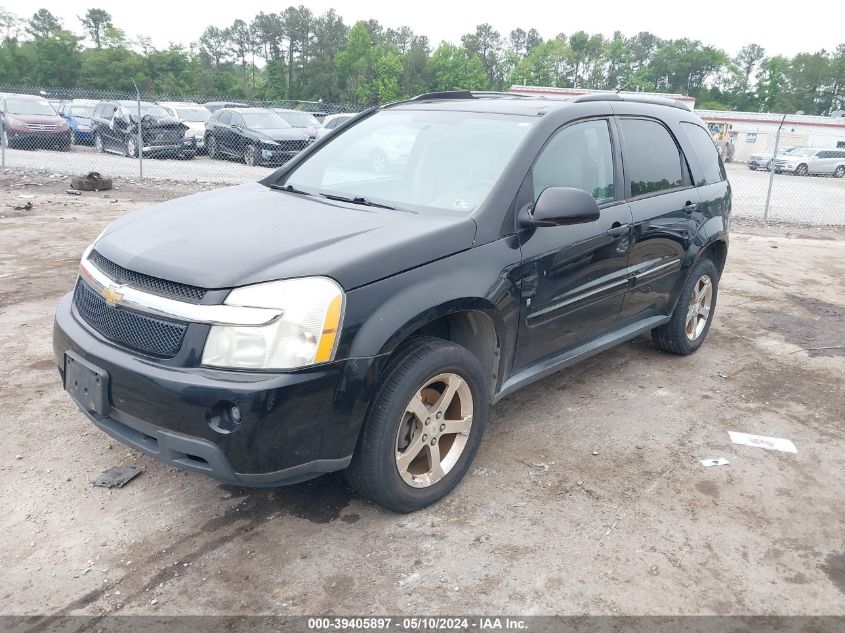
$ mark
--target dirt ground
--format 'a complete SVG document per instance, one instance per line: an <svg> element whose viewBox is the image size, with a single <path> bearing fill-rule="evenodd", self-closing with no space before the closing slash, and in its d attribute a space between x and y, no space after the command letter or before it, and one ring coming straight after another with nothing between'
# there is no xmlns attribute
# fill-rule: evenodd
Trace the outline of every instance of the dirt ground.
<svg viewBox="0 0 845 633"><path fill-rule="evenodd" d="M695 356L681 358L660 354L644 336L526 388L496 406L474 467L452 496L424 511L400 517L361 500L335 475L276 491L239 489L167 467L112 440L91 425L62 390L51 349L52 312L61 295L72 288L81 252L111 220L139 206L192 192L202 185L119 183L113 192L67 196L65 178L7 172L0 177L0 377L0 613L5 614L427 614L490 613L531 614L845 614L845 231L735 224L715 321L706 344ZM797 455L730 444L730 429L794 440ZM145 471L123 489L91 487L99 472L114 466L137 466ZM704 468L699 459L725 457L731 465Z"/></svg>

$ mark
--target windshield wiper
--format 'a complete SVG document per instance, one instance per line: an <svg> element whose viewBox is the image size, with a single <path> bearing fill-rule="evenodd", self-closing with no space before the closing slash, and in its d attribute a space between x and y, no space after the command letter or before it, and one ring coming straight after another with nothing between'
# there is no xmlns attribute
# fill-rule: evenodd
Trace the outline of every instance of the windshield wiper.
<svg viewBox="0 0 845 633"><path fill-rule="evenodd" d="M371 201L361 196L348 197L340 195L325 193L321 192L319 195L328 199L350 203L359 205L379 208L391 210L397 210L395 207Z"/></svg>
<svg viewBox="0 0 845 633"><path fill-rule="evenodd" d="M292 193L310 196L314 194L312 194L307 192L296 188L289 184L287 185L269 184L268 186L273 189L280 190Z"/></svg>

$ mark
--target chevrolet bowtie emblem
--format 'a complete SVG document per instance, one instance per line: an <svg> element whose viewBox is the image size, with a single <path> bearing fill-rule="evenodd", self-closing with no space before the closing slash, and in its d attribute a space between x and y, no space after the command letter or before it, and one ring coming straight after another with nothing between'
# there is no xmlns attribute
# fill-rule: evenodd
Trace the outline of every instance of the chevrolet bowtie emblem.
<svg viewBox="0 0 845 633"><path fill-rule="evenodd" d="M124 297L123 293L121 293L118 287L113 286L109 286L102 289L101 294L109 306L114 307L116 306L118 302L122 301Z"/></svg>

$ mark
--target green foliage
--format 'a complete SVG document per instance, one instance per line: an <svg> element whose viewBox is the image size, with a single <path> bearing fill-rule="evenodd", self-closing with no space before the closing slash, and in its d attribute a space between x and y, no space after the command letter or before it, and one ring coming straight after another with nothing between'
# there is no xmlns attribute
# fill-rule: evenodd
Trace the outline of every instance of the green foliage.
<svg viewBox="0 0 845 633"><path fill-rule="evenodd" d="M721 50L692 39L663 40L646 31L629 37L617 31L609 37L579 31L544 41L536 29L514 28L504 37L489 24L480 24L457 44L443 42L433 50L428 38L405 26L386 28L373 19L347 26L334 9L317 16L303 4L272 13L261 12L250 20L238 19L228 26L209 25L190 47L172 46L158 51L147 36L131 40L104 9L90 8L80 18L82 36L65 29L59 19L46 9L38 9L30 18L21 19L0 6L0 83L133 92L132 79L148 94L189 94L237 98L321 100L363 107L431 91L463 89L502 90L513 84L619 90L661 91L696 96L700 108L825 114L845 106L845 43L832 51L803 52L791 58L769 54L757 44L747 44L733 58ZM93 45L89 48L79 46L83 38Z"/></svg>

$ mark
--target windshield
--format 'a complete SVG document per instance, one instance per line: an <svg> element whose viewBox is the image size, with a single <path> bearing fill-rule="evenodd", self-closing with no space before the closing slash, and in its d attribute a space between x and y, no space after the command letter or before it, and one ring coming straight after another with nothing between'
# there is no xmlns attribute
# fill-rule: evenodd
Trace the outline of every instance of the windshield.
<svg viewBox="0 0 845 633"><path fill-rule="evenodd" d="M91 118L93 115L94 105L71 105L69 108L70 114L73 116L87 118Z"/></svg>
<svg viewBox="0 0 845 633"><path fill-rule="evenodd" d="M445 210L464 215L476 208L484 199L532 125L533 117L484 113L441 111L389 111L380 111L358 123L329 137L323 146L290 172L284 184L309 193L322 193L353 198L359 197L412 211Z"/></svg>
<svg viewBox="0 0 845 633"><path fill-rule="evenodd" d="M309 113L305 112L297 112L283 111L278 114L282 117L293 127L301 128L306 127L320 127L319 121Z"/></svg>
<svg viewBox="0 0 845 633"><path fill-rule="evenodd" d="M241 112L240 114L244 121L245 127L252 129L282 129L291 127L287 122L278 115L270 110L265 112Z"/></svg>
<svg viewBox="0 0 845 633"><path fill-rule="evenodd" d="M56 112L47 100L10 98L6 98L6 111L12 114L29 115L36 115L55 116Z"/></svg>
<svg viewBox="0 0 845 633"><path fill-rule="evenodd" d="M200 107L192 108L187 108L179 107L174 109L177 116L180 120L188 122L203 122L207 121L211 114L210 111L205 108Z"/></svg>

